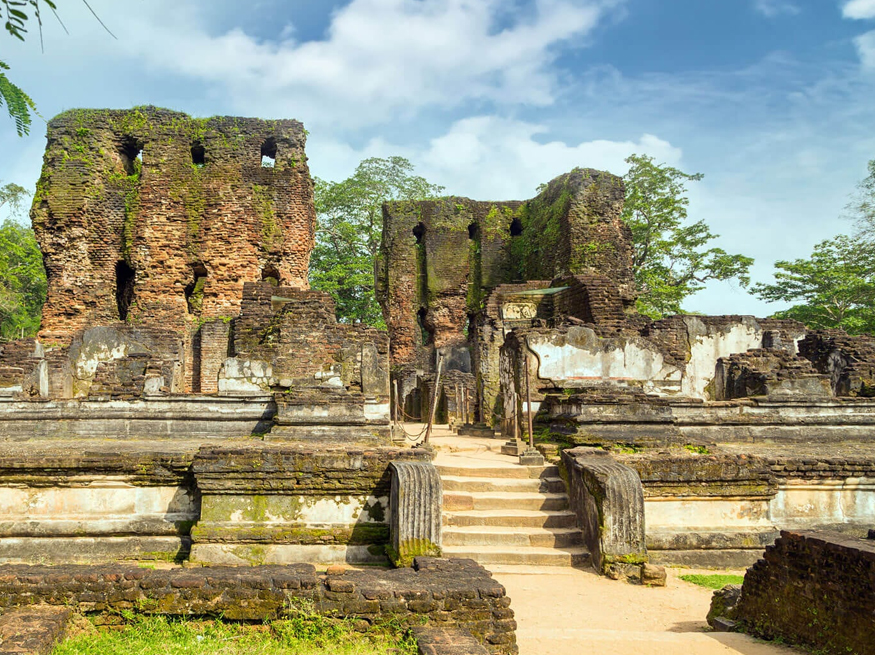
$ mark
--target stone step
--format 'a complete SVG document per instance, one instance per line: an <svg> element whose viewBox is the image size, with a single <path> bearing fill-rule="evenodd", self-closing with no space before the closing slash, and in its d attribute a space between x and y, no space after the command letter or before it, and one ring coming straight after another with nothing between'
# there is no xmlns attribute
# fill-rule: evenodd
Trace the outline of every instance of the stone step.
<svg viewBox="0 0 875 655"><path fill-rule="evenodd" d="M448 462L449 457L442 461L434 463L441 477L496 478L528 479L549 478L559 477L558 467L554 466L539 467L535 466L523 466L512 464L501 466L492 465L484 467Z"/></svg>
<svg viewBox="0 0 875 655"><path fill-rule="evenodd" d="M461 491L472 492L531 492L566 493L565 482L559 477L525 478L502 478L442 476L442 485L445 492Z"/></svg>
<svg viewBox="0 0 875 655"><path fill-rule="evenodd" d="M442 534L443 544L449 546L498 546L552 548L562 548L582 545L582 532L575 528L532 528L489 526L470 527L447 527L443 529Z"/></svg>
<svg viewBox="0 0 875 655"><path fill-rule="evenodd" d="M463 511L443 511L443 524L450 527L473 526L485 526L555 528L570 528L576 526L576 515L570 511L494 510L467 510Z"/></svg>
<svg viewBox="0 0 875 655"><path fill-rule="evenodd" d="M566 493L553 494L533 492L449 492L443 494L443 508L448 511L469 510L529 510L552 511L564 510L568 508L568 497Z"/></svg>
<svg viewBox="0 0 875 655"><path fill-rule="evenodd" d="M584 547L555 548L525 548L474 546L445 546L442 551L445 557L466 558L472 559L483 565L519 565L542 566L580 566L588 563L591 555Z"/></svg>

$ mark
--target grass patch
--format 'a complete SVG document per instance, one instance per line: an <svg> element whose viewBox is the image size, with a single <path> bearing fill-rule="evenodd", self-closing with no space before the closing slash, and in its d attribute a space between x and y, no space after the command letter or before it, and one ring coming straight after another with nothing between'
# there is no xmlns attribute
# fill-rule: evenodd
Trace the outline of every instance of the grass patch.
<svg viewBox="0 0 875 655"><path fill-rule="evenodd" d="M52 651L52 655L323 655L414 655L417 651L415 641L400 624L390 622L363 632L357 630L359 623L351 619L331 619L312 612L312 608L290 610L288 618L257 624L158 616L144 616L125 613L123 625L96 626L86 619L79 620L79 630Z"/></svg>
<svg viewBox="0 0 875 655"><path fill-rule="evenodd" d="M704 587L715 590L720 589L727 585L736 584L742 584L744 578L742 575L720 574L687 574L679 576L682 580Z"/></svg>

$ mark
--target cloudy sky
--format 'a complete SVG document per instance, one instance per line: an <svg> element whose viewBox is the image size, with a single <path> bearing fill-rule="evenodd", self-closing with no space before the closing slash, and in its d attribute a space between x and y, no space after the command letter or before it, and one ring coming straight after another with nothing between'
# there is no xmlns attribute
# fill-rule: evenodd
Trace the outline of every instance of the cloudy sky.
<svg viewBox="0 0 875 655"><path fill-rule="evenodd" d="M707 220L725 249L755 257L754 279L769 280L774 259L805 257L816 242L852 228L842 212L875 151L875 0L248 0L89 0L116 38L108 35L77 0L64 0L59 9L69 35L52 18L46 22L43 53L36 37L21 45L0 36L0 58L12 66L10 77L32 95L45 118L74 107L128 107L150 103L202 116L221 114L301 119L310 131L308 149L312 174L325 179L344 179L364 156L406 155L421 173L453 194L493 200L531 198L537 185L578 165L625 173L624 157L637 152L706 177L691 189L691 216ZM36 124L29 138L17 138L11 122L0 116L0 180L32 187L39 175L45 126ZM716 284L686 302L688 311L766 314L776 310L729 284Z"/></svg>

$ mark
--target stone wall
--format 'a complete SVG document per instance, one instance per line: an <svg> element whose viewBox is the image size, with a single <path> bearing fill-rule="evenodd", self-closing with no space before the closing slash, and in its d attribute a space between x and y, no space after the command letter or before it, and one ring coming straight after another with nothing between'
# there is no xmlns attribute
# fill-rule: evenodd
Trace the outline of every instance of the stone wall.
<svg viewBox="0 0 875 655"><path fill-rule="evenodd" d="M875 338L869 335L849 336L841 330L820 330L808 334L799 344L799 354L810 360L819 372L829 376L834 394L838 396L849 396L870 397L875 396Z"/></svg>
<svg viewBox="0 0 875 655"><path fill-rule="evenodd" d="M784 350L768 349L752 349L746 352L718 359L713 386L714 400L728 400L753 396L792 396L812 398L819 397L829 398L834 394L828 376L817 372L809 360L794 355Z"/></svg>
<svg viewBox="0 0 875 655"><path fill-rule="evenodd" d="M320 389L353 392L388 399L388 367L389 339L385 332L365 326L337 323L334 302L328 294L314 291L302 291L287 287L278 287L268 283L248 283L244 285L242 313L233 323L233 353L239 360L258 360L270 363L273 381L270 386L283 390Z"/></svg>
<svg viewBox="0 0 875 655"><path fill-rule="evenodd" d="M231 118L194 119L180 113L147 106L131 110L71 110L51 120L48 127L48 144L32 210L34 229L44 257L48 280L47 301L43 310L42 338L62 342L84 327L129 321L183 331L200 319L235 315L239 310L243 282L272 277L286 284L305 288L315 220L311 182L304 152L305 134L300 122Z"/></svg>
<svg viewBox="0 0 875 655"><path fill-rule="evenodd" d="M389 502L391 479L389 464L394 461L429 462L430 454L420 449L379 448L375 449L329 448L322 444L309 447L276 444L227 447L207 447L200 449L191 468L201 496L201 513L192 533L192 557L195 561L222 564L275 564L298 561L385 561L385 546L389 541Z"/></svg>
<svg viewBox="0 0 875 655"><path fill-rule="evenodd" d="M875 543L819 532L790 532L784 531L773 546L767 548L763 557L745 575L737 616L754 635L767 639L781 639L785 642L809 647L823 653L849 653L860 655L870 653L875 642L875 623L871 620L875 607Z"/></svg>
<svg viewBox="0 0 875 655"><path fill-rule="evenodd" d="M487 571L471 560L444 560L417 558L412 569L369 569L317 576L314 566L307 564L277 567L228 568L220 567L156 570L121 565L93 566L0 566L0 607L11 608L42 603L72 607L82 612L111 614L126 611L171 615L221 617L227 620L260 621L283 617L290 603L301 601L313 604L319 612L329 616L354 617L373 624L389 615L403 625L417 626L425 621L447 627L463 627L492 653L507 655L517 654L514 614L503 586L491 578Z"/></svg>
<svg viewBox="0 0 875 655"><path fill-rule="evenodd" d="M177 435L174 439L48 439L0 442L0 562L98 562L125 559L188 559L204 562L232 564L285 563L292 561L386 561L385 547L390 537L390 463L417 463L429 469L431 453L420 449L340 447L321 442L310 446L291 443L268 444L258 439L186 439ZM407 517L422 516L417 504L426 500L415 492L406 499L408 510L398 525L406 534L419 528L407 524Z"/></svg>

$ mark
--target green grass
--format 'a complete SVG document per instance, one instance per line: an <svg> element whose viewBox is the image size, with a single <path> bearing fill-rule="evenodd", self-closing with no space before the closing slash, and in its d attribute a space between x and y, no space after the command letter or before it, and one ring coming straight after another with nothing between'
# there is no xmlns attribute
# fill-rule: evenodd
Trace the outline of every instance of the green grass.
<svg viewBox="0 0 875 655"><path fill-rule="evenodd" d="M715 590L720 589L727 585L734 584L742 584L744 578L740 575L720 574L687 574L679 576L683 580L701 586Z"/></svg>
<svg viewBox="0 0 875 655"><path fill-rule="evenodd" d="M84 619L84 629L60 644L52 651L52 655L315 655L414 655L416 651L415 641L396 625L363 632L356 631L352 620L334 620L312 615L301 615L256 625L212 620L197 620L173 617L128 615L123 625L98 627Z"/></svg>

